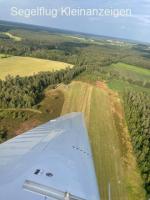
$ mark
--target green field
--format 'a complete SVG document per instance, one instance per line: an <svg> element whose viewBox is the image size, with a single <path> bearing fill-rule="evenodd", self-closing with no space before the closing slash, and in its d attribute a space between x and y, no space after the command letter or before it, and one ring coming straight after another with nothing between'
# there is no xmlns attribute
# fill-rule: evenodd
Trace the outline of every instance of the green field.
<svg viewBox="0 0 150 200"><path fill-rule="evenodd" d="M115 64L112 64L109 69L109 70L113 70L115 73L115 71L118 72L121 77L123 77L134 80L145 81L149 81L150 79L150 70L135 66L126 64L124 63L119 63Z"/></svg>
<svg viewBox="0 0 150 200"><path fill-rule="evenodd" d="M11 56L7 58L1 58L2 56L0 58L0 79L3 79L9 74L13 76L19 75L22 76L27 76L35 74L39 72L49 71L53 71L57 70L64 69L69 66L72 67L72 65L67 63L61 62L35 58L27 57Z"/></svg>
<svg viewBox="0 0 150 200"><path fill-rule="evenodd" d="M3 34L14 40L19 42L20 41L22 40L21 37L16 36L8 32L3 32Z"/></svg>
<svg viewBox="0 0 150 200"><path fill-rule="evenodd" d="M108 82L108 86L112 89L120 93L121 92L123 94L125 90L130 89L128 90L133 90L138 92L142 91L145 92L150 93L150 89L148 88L143 87L135 84L132 84L126 81L120 80L114 80L116 79L112 80Z"/></svg>
<svg viewBox="0 0 150 200"><path fill-rule="evenodd" d="M108 89L102 89L91 85L86 83L78 82L74 82L64 89L65 95L65 101L62 112L62 115L73 111L77 112L83 112L85 116L86 121L91 142L97 175L101 197L102 200L108 200L108 185L110 185L111 200L140 200L144 199L144 193L142 187L142 182L136 164L135 158L132 151L132 146L130 142L129 135L125 123L122 107L120 100L117 95Z"/></svg>

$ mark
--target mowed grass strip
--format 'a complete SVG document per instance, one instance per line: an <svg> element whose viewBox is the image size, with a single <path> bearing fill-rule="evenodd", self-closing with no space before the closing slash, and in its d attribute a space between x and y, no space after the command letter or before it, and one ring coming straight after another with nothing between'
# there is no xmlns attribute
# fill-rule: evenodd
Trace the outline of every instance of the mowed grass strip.
<svg viewBox="0 0 150 200"><path fill-rule="evenodd" d="M16 76L17 75L24 77L22 76L29 76L35 74L39 73L37 72L54 71L64 69L68 67L72 67L73 65L66 63L57 61L53 61L49 60L35 58L27 57L12 56L10 57L4 58L0 58L0 79L6 79L4 78L8 75Z"/></svg>
<svg viewBox="0 0 150 200"><path fill-rule="evenodd" d="M121 138L119 130L124 134L129 134L123 130L125 128L120 129L120 127L117 129L113 111L112 110L112 103L108 92L100 88L98 88L89 84L80 82L72 82L65 91L65 100L64 105L62 111L62 115L66 113L73 112L83 112L86 120L87 125L91 143L97 176L101 196L101 200L108 200L109 186L110 183L110 192L111 200L144 200L144 193L141 184L141 179L139 174L137 170L136 163L132 152L125 152L127 154L125 158L124 157L124 149L126 149L120 142ZM132 162L131 166L124 166L123 159L127 159L128 162ZM124 141L124 145L128 143L131 145L128 137L125 137Z"/></svg>

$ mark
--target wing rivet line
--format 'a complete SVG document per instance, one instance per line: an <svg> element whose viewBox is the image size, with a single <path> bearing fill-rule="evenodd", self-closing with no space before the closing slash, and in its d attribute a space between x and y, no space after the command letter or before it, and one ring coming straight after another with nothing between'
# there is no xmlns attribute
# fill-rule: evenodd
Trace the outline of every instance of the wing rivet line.
<svg viewBox="0 0 150 200"><path fill-rule="evenodd" d="M71 147L75 150L79 150L78 151L82 152L88 156L89 156L89 153L88 153L82 149L78 147L73 146Z"/></svg>

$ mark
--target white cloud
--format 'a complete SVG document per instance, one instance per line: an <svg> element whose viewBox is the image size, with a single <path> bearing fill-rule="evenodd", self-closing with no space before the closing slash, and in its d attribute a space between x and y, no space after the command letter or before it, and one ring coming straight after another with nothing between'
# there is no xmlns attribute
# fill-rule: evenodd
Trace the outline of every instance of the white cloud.
<svg viewBox="0 0 150 200"><path fill-rule="evenodd" d="M144 25L150 25L150 15L146 15L138 14L130 16L136 20L138 20L138 22L143 24Z"/></svg>

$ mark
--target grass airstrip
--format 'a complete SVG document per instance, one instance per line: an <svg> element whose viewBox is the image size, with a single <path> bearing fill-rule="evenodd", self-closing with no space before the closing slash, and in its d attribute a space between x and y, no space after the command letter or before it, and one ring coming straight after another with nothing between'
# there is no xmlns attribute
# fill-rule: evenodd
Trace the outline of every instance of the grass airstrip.
<svg viewBox="0 0 150 200"><path fill-rule="evenodd" d="M64 92L65 94L65 99L62 111L62 115L66 113L75 112L83 112L85 117L91 143L97 176L101 198L103 200L144 200L144 193L142 187L142 182L137 167L131 144L129 134L125 122L124 115L122 107L121 102L117 94L111 90L103 83L96 84L96 86L91 85L87 83L77 81L71 83Z"/></svg>

